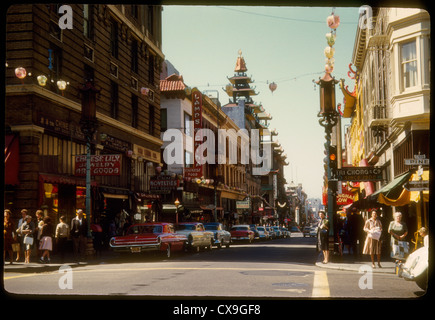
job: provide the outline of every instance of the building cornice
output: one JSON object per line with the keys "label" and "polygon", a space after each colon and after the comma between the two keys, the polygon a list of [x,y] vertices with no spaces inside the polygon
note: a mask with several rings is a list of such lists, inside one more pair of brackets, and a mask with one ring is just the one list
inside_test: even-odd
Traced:
{"label": "building cornice", "polygon": [[[34,84],[27,84],[23,85],[6,85],[6,96],[35,94],[49,100],[54,103],[71,110],[76,112],[81,113],[81,104],[57,94],[38,85]],[[127,125],[100,112],[97,112],[97,119],[103,123],[114,127],[124,131],[129,132],[135,136],[139,138],[155,144],[159,146],[163,145],[163,141],[159,138],[153,136]]]}

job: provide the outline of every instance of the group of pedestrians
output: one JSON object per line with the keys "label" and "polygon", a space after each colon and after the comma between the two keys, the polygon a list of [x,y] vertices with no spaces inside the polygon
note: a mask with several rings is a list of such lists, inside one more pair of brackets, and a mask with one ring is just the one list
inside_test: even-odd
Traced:
{"label": "group of pedestrians", "polygon": [[67,224],[64,215],[59,218],[59,223],[55,225],[50,217],[45,217],[42,210],[35,211],[36,220],[28,213],[27,209],[22,209],[20,218],[16,227],[13,222],[10,209],[4,209],[4,261],[6,264],[6,255],[8,253],[10,264],[14,263],[14,252],[16,256],[15,262],[20,262],[22,253],[24,256],[24,264],[30,263],[31,253],[34,247],[37,251],[38,261],[41,263],[50,263],[50,254],[55,246],[63,264],[67,247],[67,241],[69,237],[72,237],[74,258],[77,261],[85,259],[88,231],[87,222],[84,216],[83,210],[79,209],[76,216],[71,222],[71,224]]}
{"label": "group of pedestrians", "polygon": [[[381,238],[383,227],[376,210],[372,210],[370,218],[364,222],[362,217],[356,213],[356,209],[354,207],[348,218],[348,222],[347,244],[354,250],[354,254],[357,254],[356,244],[358,239],[363,254],[370,255],[373,269],[375,266],[375,255],[377,262],[377,266],[382,269],[381,260],[381,250],[382,242]],[[406,260],[406,255],[409,249],[408,244],[405,240],[408,234],[408,229],[406,223],[402,221],[402,212],[394,212],[394,220],[390,222],[387,233],[391,235],[390,245],[391,251],[390,257],[398,261]],[[323,253],[324,258],[323,263],[329,263],[329,222],[326,218],[324,212],[320,210],[319,215],[320,219],[318,227],[318,247]],[[428,246],[428,229],[423,227],[419,231],[420,236],[422,237],[424,246]],[[365,232],[365,236],[364,245],[362,246],[361,231]]]}

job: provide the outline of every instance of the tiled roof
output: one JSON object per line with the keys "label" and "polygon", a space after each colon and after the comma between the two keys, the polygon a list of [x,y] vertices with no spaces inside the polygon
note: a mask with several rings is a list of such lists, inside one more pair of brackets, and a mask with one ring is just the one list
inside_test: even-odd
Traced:
{"label": "tiled roof", "polygon": [[160,81],[160,88],[161,92],[182,91],[186,88],[186,85],[184,84],[183,77],[175,74],[172,74],[165,79]]}

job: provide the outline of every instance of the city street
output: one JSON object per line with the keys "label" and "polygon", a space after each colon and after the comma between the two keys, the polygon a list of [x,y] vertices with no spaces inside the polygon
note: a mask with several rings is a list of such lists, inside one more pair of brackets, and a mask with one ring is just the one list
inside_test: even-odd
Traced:
{"label": "city street", "polygon": [[[304,238],[301,234],[293,233],[291,239],[280,239],[250,244],[235,244],[229,248],[217,249],[196,253],[178,254],[169,259],[160,256],[146,255],[106,255],[100,260],[86,264],[73,264],[69,267],[60,265],[29,265],[27,270],[21,265],[5,266],[4,287],[7,292],[18,295],[46,295],[50,296],[65,295],[85,297],[97,296],[103,298],[120,297],[134,297],[195,299],[199,297],[207,298],[239,298],[243,299],[258,298],[284,299],[341,298],[417,298],[424,294],[414,282],[409,282],[397,277],[387,261],[382,273],[376,272],[359,274],[357,267],[352,270],[339,270],[331,263],[323,268],[315,264],[318,258],[315,248],[315,238]],[[361,289],[360,283],[373,284]]]}

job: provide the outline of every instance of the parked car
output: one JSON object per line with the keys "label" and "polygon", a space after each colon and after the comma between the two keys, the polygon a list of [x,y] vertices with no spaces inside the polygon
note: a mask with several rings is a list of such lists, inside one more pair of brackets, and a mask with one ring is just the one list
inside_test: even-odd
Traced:
{"label": "parked car", "polygon": [[109,243],[112,250],[116,252],[123,252],[140,253],[144,251],[150,251],[165,252],[166,256],[169,258],[174,251],[183,251],[187,241],[187,236],[175,233],[174,226],[170,223],[143,223],[141,224],[134,224],[130,226],[124,236],[116,236],[111,238]]}
{"label": "parked car", "polygon": [[258,233],[257,226],[254,224],[250,224],[252,225],[249,225],[251,230],[254,232],[254,240],[259,240],[260,238],[259,231]]}
{"label": "parked car", "polygon": [[309,226],[305,226],[303,229],[303,237],[310,236],[310,232],[312,228]]}
{"label": "parked car", "polygon": [[407,258],[405,263],[397,263],[398,271],[398,276],[405,279],[411,281],[415,281],[418,286],[423,290],[427,290],[428,274],[428,247],[424,246],[416,250],[410,254]]}
{"label": "parked car", "polygon": [[272,227],[266,227],[266,228],[269,233],[270,240],[271,239],[276,239],[277,237],[277,235],[275,231]]}
{"label": "parked car", "polygon": [[251,230],[249,225],[235,225],[230,228],[231,237],[232,241],[237,241],[244,240],[249,242],[250,244],[254,239],[254,232]]}
{"label": "parked car", "polygon": [[262,226],[257,226],[257,229],[259,233],[259,236],[260,240],[269,240],[270,238],[268,230],[267,231],[266,227]]}
{"label": "parked car", "polygon": [[281,232],[283,233],[284,237],[285,238],[289,238],[291,237],[291,233],[287,228],[283,227],[281,227]]}
{"label": "parked car", "polygon": [[283,236],[283,235],[279,227],[278,226],[274,226],[271,228],[275,231],[276,237],[277,238],[282,238]]}
{"label": "parked car", "polygon": [[187,249],[192,250],[198,252],[202,248],[207,248],[211,251],[214,241],[214,232],[206,231],[203,224],[198,222],[184,222],[179,224],[175,226],[176,233],[184,235],[187,237]]}
{"label": "parked car", "polygon": [[298,226],[292,226],[290,229],[291,232],[294,233],[292,232],[296,233],[300,233],[301,231]]}
{"label": "parked car", "polygon": [[312,227],[309,234],[311,238],[312,237],[317,237],[318,227]]}
{"label": "parked car", "polygon": [[204,224],[205,230],[212,232],[213,232],[214,236],[214,242],[213,244],[219,248],[220,250],[220,248],[225,245],[228,249],[230,247],[231,241],[231,235],[229,231],[224,230],[222,223],[221,223],[215,222],[217,223],[206,223]]}

